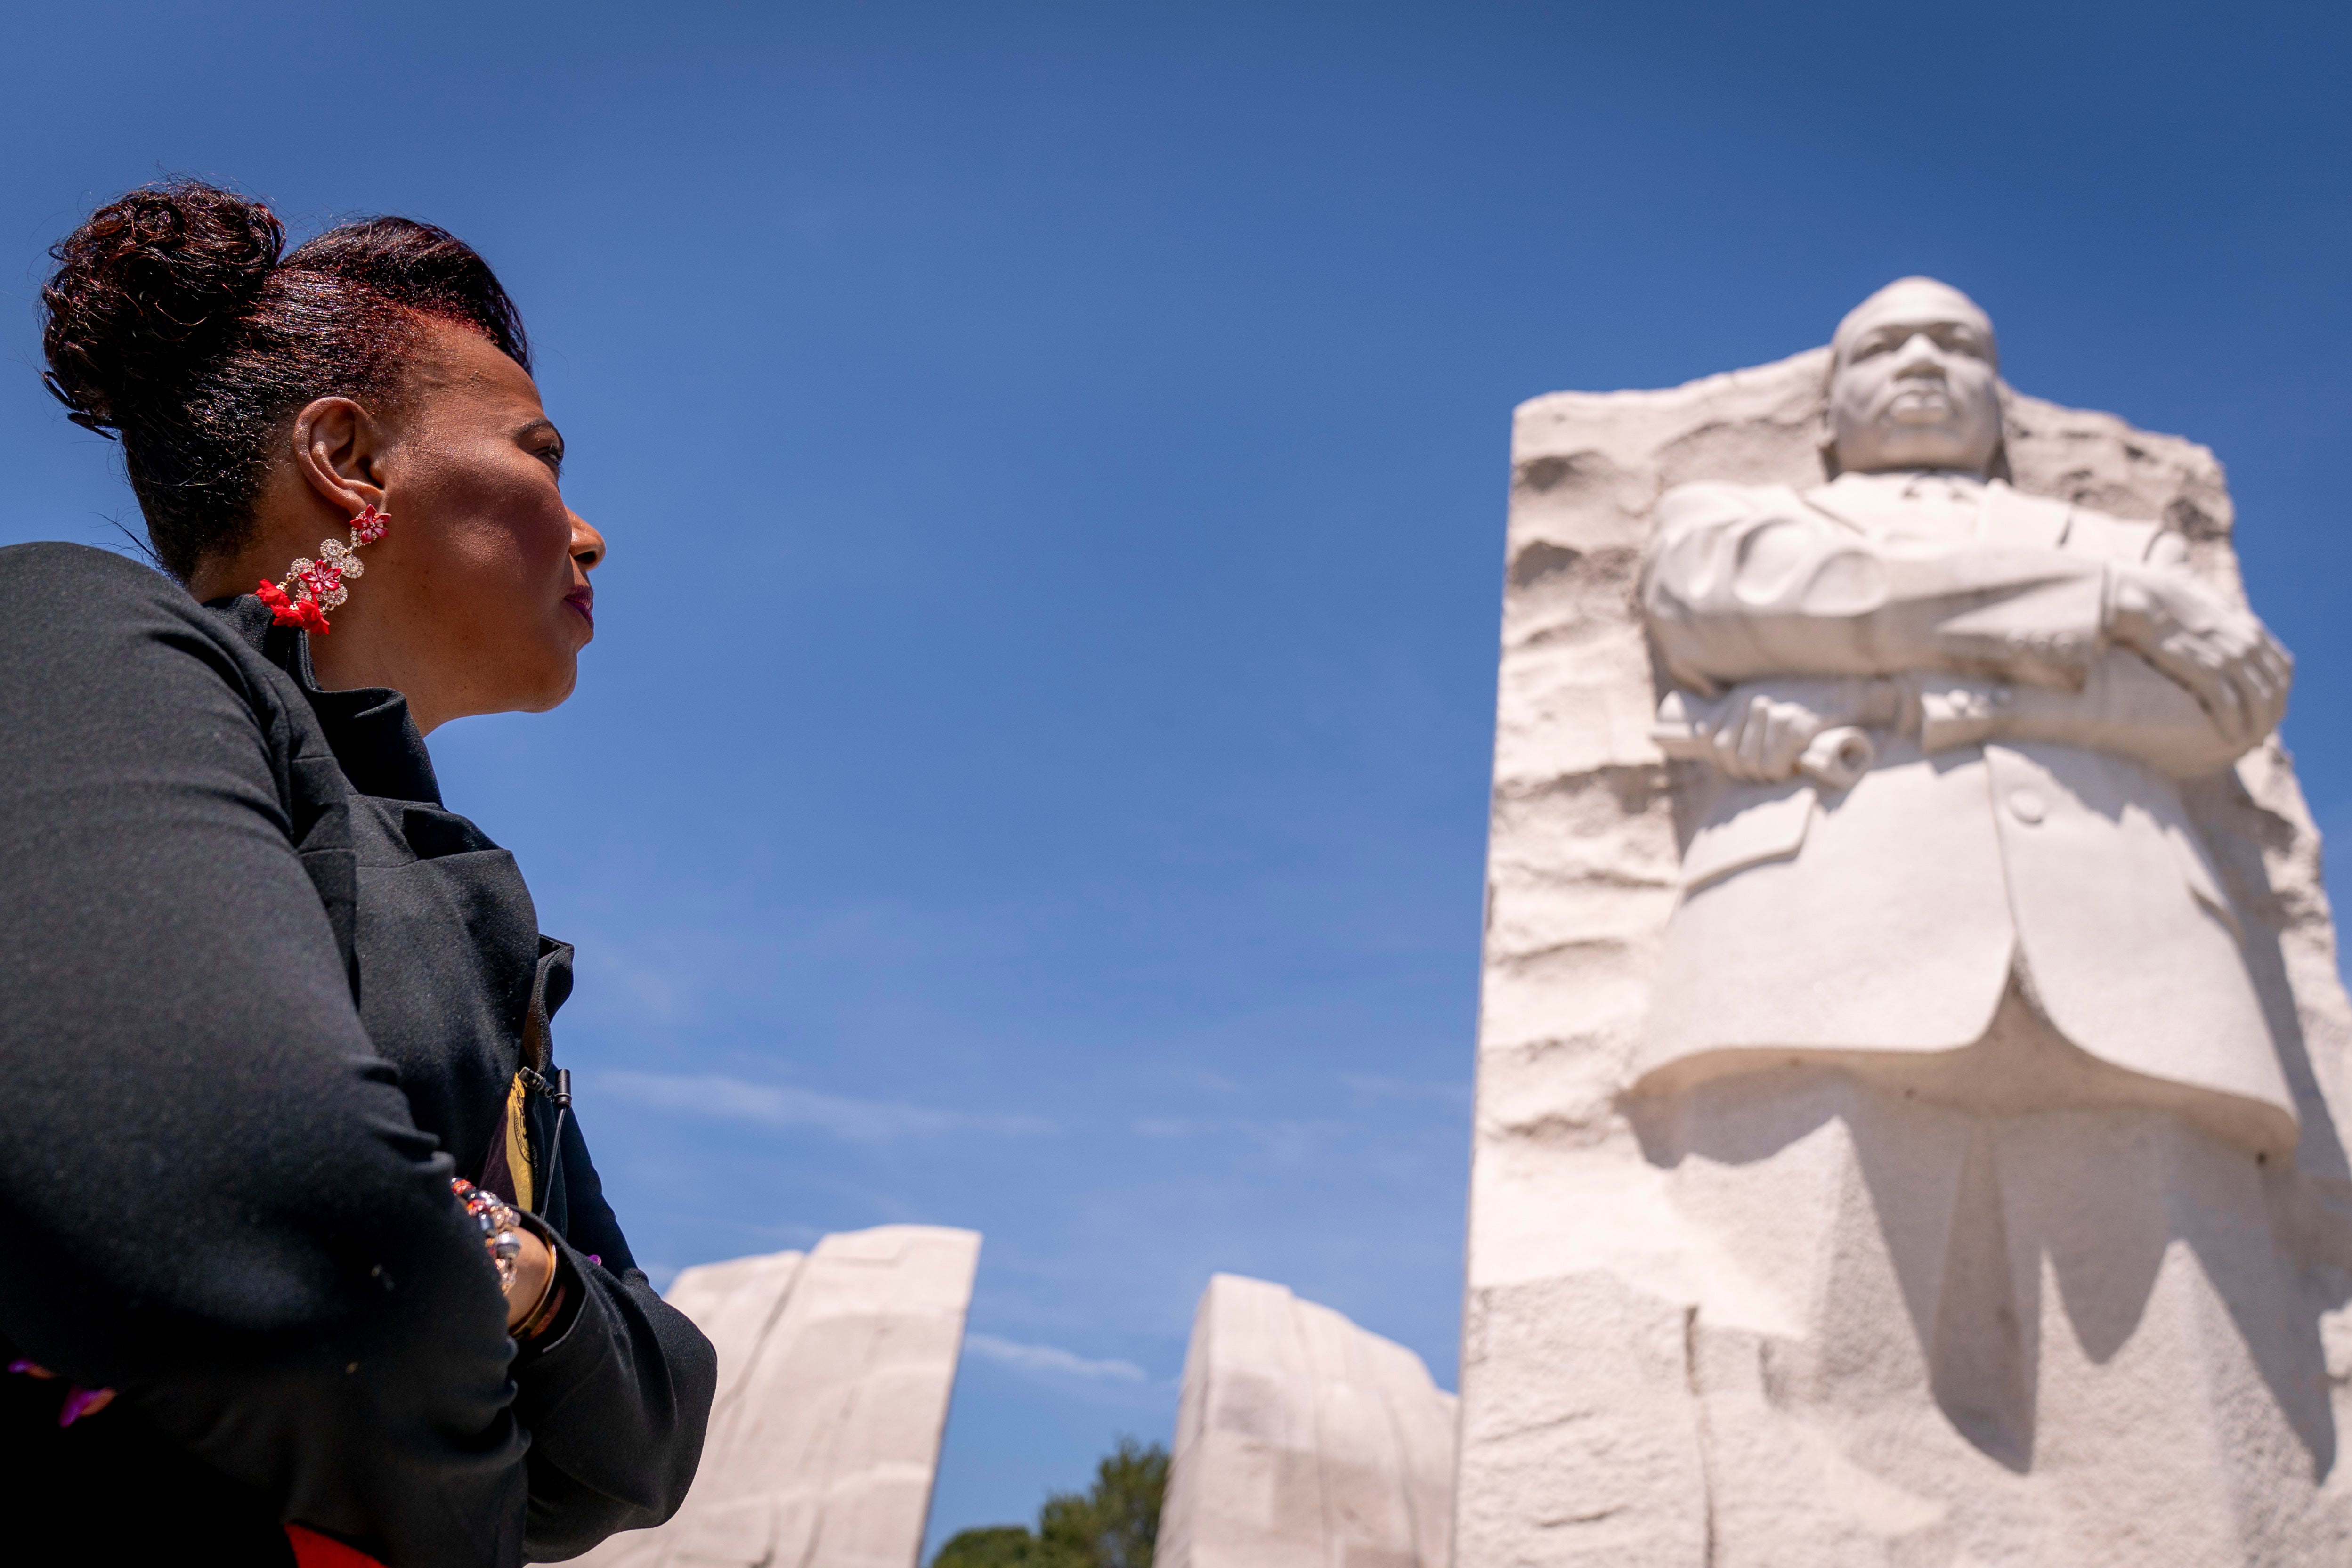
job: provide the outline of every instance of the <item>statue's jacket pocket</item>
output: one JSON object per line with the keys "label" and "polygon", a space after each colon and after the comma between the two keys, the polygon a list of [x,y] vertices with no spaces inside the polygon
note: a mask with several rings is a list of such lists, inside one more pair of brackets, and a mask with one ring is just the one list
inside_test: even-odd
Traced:
{"label": "statue's jacket pocket", "polygon": [[1816,809],[1818,792],[1813,784],[1801,779],[1777,784],[1727,784],[1703,825],[1695,833],[1683,858],[1683,889],[1685,896],[1734,872],[1765,861],[1794,858],[1802,847]]}

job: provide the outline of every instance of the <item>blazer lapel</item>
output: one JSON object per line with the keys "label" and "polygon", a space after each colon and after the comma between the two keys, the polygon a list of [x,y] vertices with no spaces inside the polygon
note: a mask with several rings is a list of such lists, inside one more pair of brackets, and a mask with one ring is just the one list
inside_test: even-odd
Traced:
{"label": "blazer lapel", "polygon": [[2001,479],[1991,479],[1983,486],[1979,504],[1979,534],[1983,544],[2001,548],[2063,548],[2069,531],[2073,510],[2067,503],[2022,494]]}
{"label": "blazer lapel", "polygon": [[1865,538],[1873,537],[1872,531],[1857,517],[1845,510],[1832,484],[1813,487],[1801,492],[1798,497],[1804,506]]}

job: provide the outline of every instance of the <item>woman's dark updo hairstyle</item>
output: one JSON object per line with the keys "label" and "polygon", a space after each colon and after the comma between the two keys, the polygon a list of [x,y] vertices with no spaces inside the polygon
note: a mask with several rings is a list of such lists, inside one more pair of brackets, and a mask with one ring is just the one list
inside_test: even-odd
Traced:
{"label": "woman's dark updo hairstyle", "polygon": [[100,208],[50,252],[59,265],[41,292],[48,384],[80,425],[118,435],[154,551],[167,570],[186,580],[205,557],[240,548],[249,537],[258,489],[292,416],[313,399],[341,395],[382,405],[398,397],[402,371],[426,319],[476,329],[528,371],[528,340],[512,302],[483,259],[446,230],[400,217],[379,217],[336,226],[284,254],[284,226],[266,205],[204,183],[183,179],[134,191]]}

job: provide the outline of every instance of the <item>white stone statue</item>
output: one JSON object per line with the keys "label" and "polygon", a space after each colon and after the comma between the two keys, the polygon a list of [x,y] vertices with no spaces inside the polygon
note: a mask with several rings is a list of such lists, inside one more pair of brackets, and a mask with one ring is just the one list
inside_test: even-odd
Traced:
{"label": "white stone statue", "polygon": [[2032,398],[2000,383],[1990,322],[1953,289],[1909,279],[1865,300],[1825,348],[1669,389],[1538,397],[1515,416],[1473,1152],[1453,1568],[2228,1568],[2352,1563],[2352,1176],[2339,1110],[2352,1089],[2352,1025],[2311,819],[2277,734],[2290,667],[2242,600],[2221,466],[2196,444]]}
{"label": "white stone statue", "polygon": [[1642,603],[1674,689],[1661,707],[1661,736],[1670,753],[1709,761],[1717,773],[1685,857],[1683,900],[1668,933],[1643,1066],[1659,1088],[1762,1060],[1848,1061],[1958,1103],[1998,1109],[2128,1100],[2173,1106],[2264,1153],[2284,1153],[2297,1136],[2293,1101],[2240,947],[2241,925],[2173,781],[2220,773],[2272,732],[2285,706],[2291,665],[2263,626],[2190,574],[2180,534],[2018,491],[2005,481],[1995,341],[1990,321],[1964,294],[1927,279],[1904,279],[1866,300],[1838,328],[1825,422],[1831,481],[1810,489],[1691,482],[1663,497],[1646,561]]}

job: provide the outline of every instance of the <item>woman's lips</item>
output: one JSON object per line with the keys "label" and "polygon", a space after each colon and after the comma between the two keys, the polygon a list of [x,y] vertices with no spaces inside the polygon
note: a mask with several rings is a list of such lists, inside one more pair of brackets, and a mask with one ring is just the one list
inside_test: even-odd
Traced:
{"label": "woman's lips", "polygon": [[592,632],[593,628],[593,595],[592,590],[582,587],[566,595],[566,603],[572,606],[588,625]]}

